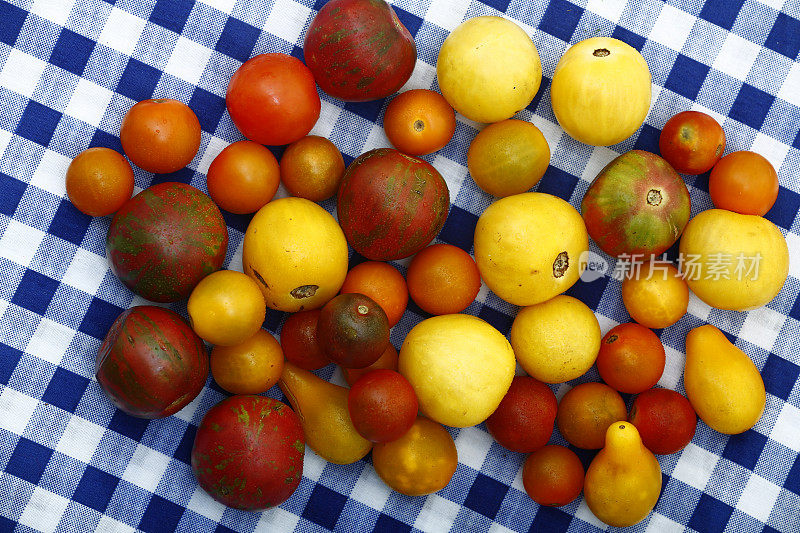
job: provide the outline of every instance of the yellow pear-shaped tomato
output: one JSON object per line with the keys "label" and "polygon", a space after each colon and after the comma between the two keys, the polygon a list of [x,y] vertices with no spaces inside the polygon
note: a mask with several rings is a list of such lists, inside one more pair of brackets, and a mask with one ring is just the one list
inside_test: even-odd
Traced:
{"label": "yellow pear-shaped tomato", "polygon": [[348,249],[343,231],[331,214],[317,204],[306,199],[290,197],[272,201],[258,211],[248,226],[243,243],[243,271],[255,279],[263,293],[268,307],[285,312],[294,312],[321,307],[336,295],[344,282],[348,266]]}
{"label": "yellow pear-shaped tomato", "polygon": [[582,143],[598,146],[606,146],[618,143],[632,135],[643,123],[649,110],[651,98],[651,75],[646,62],[638,51],[620,40],[604,37],[594,37],[580,42],[568,49],[557,64],[551,85],[551,100],[553,110],[560,125],[571,136]]}

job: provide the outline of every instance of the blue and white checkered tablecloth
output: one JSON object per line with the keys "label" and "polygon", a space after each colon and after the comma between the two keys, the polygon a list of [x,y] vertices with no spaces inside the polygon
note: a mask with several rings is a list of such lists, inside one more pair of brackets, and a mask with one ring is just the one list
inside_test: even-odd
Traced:
{"label": "blue and white checkered tablecloth", "polygon": [[[184,181],[203,189],[209,163],[228,144],[242,138],[226,113],[224,95],[228,79],[243,61],[260,52],[285,52],[301,58],[304,34],[322,0],[0,0],[0,389],[0,532],[251,531],[592,531],[604,528],[580,498],[564,508],[541,508],[526,496],[521,481],[522,455],[505,451],[481,426],[452,431],[459,453],[458,471],[446,489],[427,497],[405,497],[386,488],[367,459],[348,466],[331,465],[307,449],[303,479],[297,492],[280,507],[261,513],[234,511],[215,502],[197,486],[188,463],[196,428],[206,411],[226,395],[210,380],[199,397],[175,416],[155,421],[138,420],[112,408],[93,376],[95,354],[110,324],[123,309],[141,303],[109,272],[103,241],[111,218],[91,218],[77,211],[66,198],[64,176],[71,159],[90,145],[121,149],[118,136],[121,119],[134,102],[155,96],[182,99],[198,114],[203,131],[200,151],[189,167],[173,174],[153,176],[136,168],[136,190],[161,181]],[[791,256],[790,275],[780,295],[765,308],[746,313],[713,310],[692,296],[688,313],[678,324],[659,332],[669,358],[660,385],[683,392],[684,338],[689,329],[709,321],[727,333],[761,370],[768,391],[766,413],[751,431],[728,438],[699,423],[694,439],[681,453],[660,457],[664,488],[654,512],[634,531],[800,531],[800,253],[800,62],[800,0],[482,0],[396,0],[393,6],[418,43],[419,59],[407,88],[436,88],[435,63],[443,39],[465,18],[500,13],[518,22],[532,36],[542,58],[544,79],[536,99],[520,116],[541,128],[552,150],[551,165],[536,190],[556,194],[577,206],[594,175],[617,154],[635,147],[657,152],[659,130],[673,113],[691,108],[707,112],[723,123],[730,151],[750,149],[765,155],[778,170],[781,186],[777,204],[767,215],[786,234]],[[644,127],[627,141],[609,148],[593,148],[574,141],[557,125],[550,104],[550,77],[567,45],[597,35],[615,36],[642,51],[653,73],[653,105]],[[467,176],[466,151],[477,125],[459,117],[453,142],[429,159],[447,180],[454,205],[439,240],[470,250],[476,219],[492,200]],[[381,125],[385,101],[348,105],[322,94],[322,115],[313,132],[331,138],[349,161],[367,149],[389,145]],[[569,291],[595,310],[604,332],[629,318],[621,301],[619,281],[607,276],[592,282],[580,282]],[[469,310],[507,334],[516,310],[483,288]],[[231,237],[226,266],[241,269],[241,242],[249,217],[226,215]],[[695,213],[710,207],[707,175],[686,178]],[[391,335],[396,347],[424,314],[412,305]],[[269,312],[264,326],[279,333],[284,314]],[[319,374],[341,383],[332,366]],[[575,382],[555,387],[559,398]],[[600,379],[594,370],[576,382]],[[551,442],[566,444],[556,430]],[[183,303],[172,307],[185,314]]]}

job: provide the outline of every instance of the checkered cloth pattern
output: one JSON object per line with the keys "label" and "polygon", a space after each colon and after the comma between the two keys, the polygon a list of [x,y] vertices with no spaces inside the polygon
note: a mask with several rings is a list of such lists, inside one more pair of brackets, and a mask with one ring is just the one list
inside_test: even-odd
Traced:
{"label": "checkered cloth pattern", "polygon": [[[301,44],[307,27],[324,0],[0,0],[0,411],[0,532],[337,531],[592,531],[604,528],[581,499],[561,508],[541,508],[526,496],[521,480],[522,455],[506,451],[493,441],[483,425],[452,431],[460,461],[450,485],[432,496],[411,498],[393,492],[381,482],[367,458],[350,466],[332,466],[307,449],[303,479],[296,493],[280,507],[261,513],[236,512],[214,501],[196,485],[188,462],[198,424],[208,409],[226,395],[210,378],[200,397],[176,415],[155,422],[132,418],[113,408],[93,377],[95,354],[110,324],[122,310],[140,303],[109,271],[103,245],[110,218],[91,218],[77,211],[66,198],[64,176],[72,157],[92,145],[121,149],[118,133],[122,117],[136,100],[168,96],[186,102],[198,115],[203,130],[200,152],[187,168],[170,175],[151,175],[136,168],[136,191],[160,181],[183,181],[204,190],[208,165],[226,145],[242,138],[226,113],[224,96],[228,79],[244,60],[261,52],[283,52],[302,58]],[[790,275],[781,293],[765,307],[748,313],[716,311],[692,296],[688,314],[676,325],[658,332],[669,359],[659,385],[683,392],[684,337],[690,328],[709,322],[723,330],[761,369],[768,395],[765,414],[752,430],[728,438],[699,423],[694,439],[681,453],[660,457],[664,488],[654,512],[634,531],[800,531],[800,298],[800,133],[800,0],[550,0],[396,0],[393,6],[418,43],[419,59],[407,88],[436,88],[435,63],[441,42],[463,19],[501,13],[519,23],[532,37],[542,57],[544,78],[538,96],[519,116],[539,126],[552,149],[551,165],[536,189],[562,197],[577,206],[595,174],[616,155],[635,147],[656,152],[659,130],[676,111],[695,109],[711,114],[725,127],[729,151],[751,149],[766,156],[778,171],[781,185],[777,203],[767,215],[787,237],[791,257]],[[653,104],[646,123],[631,139],[610,148],[591,148],[568,137],[558,125],[550,105],[550,79],[559,58],[570,44],[597,35],[614,36],[641,50],[653,73]],[[477,218],[492,200],[467,175],[466,150],[478,127],[460,116],[453,141],[428,159],[445,176],[453,202],[447,222],[438,239],[470,251]],[[368,149],[389,145],[381,126],[386,100],[348,105],[322,94],[322,114],[313,132],[331,138],[349,161]],[[595,310],[603,330],[630,320],[621,301],[619,281],[608,275],[591,282],[579,282],[569,292]],[[507,334],[516,310],[483,288],[466,312],[477,315]],[[231,237],[225,266],[240,270],[242,239],[249,217],[225,214]],[[685,177],[691,193],[693,214],[710,207],[707,175]],[[412,304],[391,336],[396,347],[425,314]],[[285,315],[269,311],[264,327],[278,334]],[[575,382],[553,387],[559,397],[575,383],[600,379],[594,370]],[[330,366],[318,373],[341,384],[341,375]],[[576,450],[587,465],[593,454]],[[550,442],[566,444],[556,430]],[[185,315],[184,303],[172,307]],[[275,387],[267,394],[282,397]]]}

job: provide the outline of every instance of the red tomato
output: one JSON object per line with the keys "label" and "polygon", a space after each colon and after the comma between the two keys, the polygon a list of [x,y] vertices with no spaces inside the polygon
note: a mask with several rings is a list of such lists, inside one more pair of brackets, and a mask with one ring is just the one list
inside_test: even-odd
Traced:
{"label": "red tomato", "polygon": [[768,212],[775,203],[779,190],[779,183],[777,174],[771,163],[764,157],[754,152],[748,151],[738,151],[729,154],[721,159],[712,170],[709,180],[709,191],[715,207],[745,214],[762,216]]}
{"label": "red tomato", "polygon": [[704,113],[696,111],[685,111],[675,115],[667,121],[661,133],[659,141],[659,148],[662,156],[680,173],[697,175],[709,171],[723,154],[725,148],[726,140],[723,129],[715,119]]}
{"label": "red tomato", "polygon": [[570,449],[557,445],[548,445],[529,455],[524,464],[522,476],[524,488],[529,496],[540,505],[551,506],[565,506],[579,496],[584,484],[584,468],[578,456]]}
{"label": "red tomato", "polygon": [[212,162],[207,173],[207,185],[211,198],[223,209],[232,213],[241,214],[253,213],[262,207],[272,199],[280,182],[280,169],[276,158],[268,149],[257,143],[245,140],[236,142],[225,148]]}
{"label": "red tomato", "polygon": [[317,325],[321,310],[316,309],[294,313],[288,316],[281,331],[280,341],[286,360],[295,365],[306,370],[316,370],[325,366],[332,362],[323,351],[317,340]]}
{"label": "red tomato", "polygon": [[390,442],[402,437],[413,425],[418,413],[418,399],[410,383],[400,373],[387,369],[377,369],[363,376],[353,385],[348,394],[348,408],[352,422],[358,433],[366,439],[375,442]]}
{"label": "red tomato", "polygon": [[128,161],[119,153],[109,148],[95,147],[83,151],[74,159],[67,169],[66,178],[66,190],[70,200],[80,211],[91,216],[105,216],[115,212],[126,202],[131,198],[134,185],[134,173]]}
{"label": "red tomato", "polygon": [[596,362],[601,378],[611,387],[618,391],[626,393],[639,393],[653,387],[659,380],[665,367],[665,350],[658,336],[649,329],[639,324],[631,322],[621,324],[611,329],[603,338]]}
{"label": "red tomato", "polygon": [[156,173],[170,173],[179,170],[189,164],[197,153],[201,140],[201,128],[196,115],[185,103],[172,99],[152,99],[139,102],[130,109],[122,121],[120,132],[120,139],[124,152],[133,163],[146,171]]}
{"label": "red tomato", "polygon": [[672,390],[666,389],[654,388],[639,394],[634,401],[630,412],[629,421],[637,428],[645,446],[656,454],[670,454],[682,450],[692,439],[696,430],[697,416],[689,401],[682,395]]}
{"label": "red tomato", "polygon": [[523,453],[532,452],[546,445],[553,431],[558,407],[555,395],[547,385],[529,376],[515,376],[509,389],[496,410],[486,421],[487,430],[500,444],[510,450]]}
{"label": "red tomato", "polygon": [[300,60],[288,55],[279,53],[259,54],[246,62],[232,75],[227,89],[226,102],[229,113],[236,127],[249,139],[265,145],[285,145],[298,140],[308,134],[319,117],[321,105],[312,73]]}

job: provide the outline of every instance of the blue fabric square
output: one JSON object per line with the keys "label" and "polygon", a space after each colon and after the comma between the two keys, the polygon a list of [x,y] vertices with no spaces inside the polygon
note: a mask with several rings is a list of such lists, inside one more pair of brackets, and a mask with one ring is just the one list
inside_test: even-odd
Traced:
{"label": "blue fabric square", "polygon": [[39,482],[46,467],[54,451],[42,445],[23,437],[21,437],[10,458],[6,468],[6,472],[14,475],[35,485]]}
{"label": "blue fabric square", "polygon": [[605,289],[609,281],[609,277],[604,276],[591,282],[586,282],[580,279],[564,293],[580,300],[592,309],[597,309]]}
{"label": "blue fabric square", "polygon": [[699,15],[702,18],[727,30],[731,29],[745,0],[706,0]]}
{"label": "blue fabric square", "polygon": [[90,305],[84,316],[78,329],[82,332],[86,334],[102,340],[106,335],[114,321],[124,311],[119,307],[94,296]]}
{"label": "blue fabric square", "polygon": [[315,11],[319,11],[328,1],[329,0],[314,0],[314,3],[313,8]]}
{"label": "blue fabric square", "polygon": [[17,290],[12,299],[13,303],[40,315],[44,315],[60,282],[27,268]]}
{"label": "blue fabric square", "polygon": [[332,531],[342,510],[346,502],[347,497],[331,490],[322,485],[317,484],[312,491],[302,515],[306,519]]}
{"label": "blue fabric square", "polygon": [[665,87],[693,101],[699,93],[705,79],[710,68],[706,65],[686,56],[679,54],[672,69],[666,81]]}
{"label": "blue fabric square", "polygon": [[761,372],[767,392],[786,401],[787,401],[795,383],[800,375],[800,367],[774,354],[770,354]]}
{"label": "blue fabric square", "polygon": [[448,216],[443,228],[438,237],[443,242],[459,247],[468,252],[472,247],[475,228],[479,217],[455,205],[451,205]]}
{"label": "blue fabric square", "polygon": [[509,334],[514,319],[504,313],[500,312],[489,306],[484,305],[478,313],[478,317],[483,319],[505,335]]}
{"label": "blue fabric square", "polygon": [[89,464],[86,468],[73,496],[74,500],[101,513],[105,511],[112,496],[120,480],[116,477],[94,467]]}
{"label": "blue fabric square", "polygon": [[554,195],[568,201],[578,181],[578,178],[552,165],[549,166],[544,175],[538,184],[537,191]]}
{"label": "blue fabric square", "polygon": [[386,99],[380,99],[366,102],[349,102],[345,103],[344,108],[358,115],[371,122],[376,122],[382,107]]}
{"label": "blue fabric square", "polygon": [[488,6],[492,7],[501,12],[505,12],[507,10],[511,0],[481,0],[481,2]]}
{"label": "blue fabric square", "polygon": [[725,529],[729,519],[733,511],[733,508],[722,502],[704,493],[701,497],[689,522],[688,526],[696,530],[706,533],[722,533]]}
{"label": "blue fabric square", "polygon": [[252,220],[253,214],[246,214],[240,215],[231,213],[223,209],[220,209],[227,226],[244,234],[249,223]]}
{"label": "blue fabric square", "polygon": [[108,429],[114,431],[135,441],[140,441],[149,424],[149,420],[135,417],[129,415],[120,410],[116,410],[111,420],[108,425]]}
{"label": "blue fabric square", "polygon": [[188,104],[193,110],[203,110],[196,113],[200,123],[202,130],[213,134],[216,130],[221,119],[226,109],[225,99],[201,88],[197,86]]}
{"label": "blue fabric square", "polygon": [[723,457],[748,469],[753,470],[763,450],[767,440],[767,437],[753,430],[749,430],[744,433],[730,436],[727,444],[722,454]]}
{"label": "blue fabric square", "polygon": [[555,507],[540,506],[535,517],[530,529],[530,533],[546,532],[553,533],[562,533],[567,531],[573,518],[568,514]]}
{"label": "blue fabric square", "polygon": [[396,519],[385,514],[381,513],[378,518],[373,528],[373,531],[391,533],[406,533],[411,531],[411,527]]}
{"label": "blue fabric square", "polygon": [[509,488],[500,482],[479,472],[467,495],[464,505],[469,508],[493,520],[496,516],[502,502]]}
{"label": "blue fabric square", "polygon": [[48,233],[79,246],[82,242],[85,236],[87,230],[92,220],[92,217],[80,211],[68,200],[64,199],[60,203],[55,215],[48,228]]}
{"label": "blue fabric square", "polygon": [[741,88],[729,114],[730,117],[743,123],[755,129],[760,129],[763,124],[773,102],[775,97],[757,88],[745,83]]}
{"label": "blue fabric square", "polygon": [[274,310],[268,308],[265,317],[264,324],[269,331],[276,332],[285,315],[285,313]]}
{"label": "blue fabric square", "polygon": [[800,455],[798,455],[793,464],[789,472],[784,484],[785,488],[800,496]]}
{"label": "blue fabric square", "polygon": [[77,75],[80,76],[83,72],[95,46],[95,42],[68,29],[64,28],[61,32],[50,57],[49,62]]}
{"label": "blue fabric square", "polygon": [[192,0],[172,0],[167,2],[156,2],[155,6],[150,16],[150,21],[174,32],[180,34],[182,31],[190,15],[193,5]]}
{"label": "blue fabric square", "polygon": [[23,137],[43,146],[47,146],[52,138],[62,114],[33,100],[30,100],[23,113],[15,133]]}
{"label": "blue fabric square", "polygon": [[12,218],[26,189],[26,184],[5,174],[0,173],[0,191],[4,191],[0,196],[0,212]]}
{"label": "blue fabric square", "polygon": [[17,7],[6,2],[0,2],[0,18],[3,22],[0,26],[0,42],[13,46],[28,14],[27,12]]}
{"label": "blue fabric square", "polygon": [[636,140],[634,147],[636,149],[648,151],[654,153],[659,153],[659,140],[661,131],[646,123],[642,127],[642,128]]}
{"label": "blue fabric square", "polygon": [[191,465],[191,452],[197,430],[197,426],[189,424],[182,437],[173,455],[173,457],[188,465]]}
{"label": "blue fabric square", "polygon": [[166,174],[155,174],[150,185],[154,185],[167,182],[178,182],[188,184],[190,184],[194,176],[195,171],[188,167],[185,167],[174,172]]}
{"label": "blue fabric square", "polygon": [[90,142],[89,147],[106,147],[117,151],[123,154],[123,151],[120,139],[116,136],[104,131],[100,129],[97,129],[94,134]]}
{"label": "blue fabric square", "polygon": [[646,43],[647,39],[637,34],[632,32],[621,26],[616,26],[612,34],[613,37],[622,41],[641,52],[641,51]]}
{"label": "blue fabric square", "polygon": [[[533,100],[525,108],[535,114],[543,95],[548,91],[548,89],[551,84],[551,79],[546,76],[542,76],[540,87],[534,96]],[[549,102],[547,105],[549,106]]]}
{"label": "blue fabric square", "polygon": [[766,218],[777,225],[788,230],[792,227],[795,218],[800,208],[800,194],[780,185],[776,202],[772,208],[765,215]]}
{"label": "blue fabric square", "polygon": [[235,531],[219,523],[214,531],[214,533],[236,533]]}
{"label": "blue fabric square", "polygon": [[14,348],[3,343],[0,343],[0,383],[7,385],[14,371],[22,356],[22,352]]}
{"label": "blue fabric square", "polygon": [[63,368],[58,366],[41,400],[69,412],[74,412],[89,383],[88,379]]}
{"label": "blue fabric square", "polygon": [[794,60],[800,51],[800,20],[791,17],[784,12],[779,13],[770,33],[767,38],[765,45],[769,48]]}
{"label": "blue fabric square", "polygon": [[[409,12],[399,8],[400,7],[392,6],[398,18],[408,30],[412,36],[416,36],[422,24],[423,20],[419,17]],[[508,5],[508,0],[494,0],[501,3],[504,2]],[[500,10],[504,11],[505,9]]]}
{"label": "blue fabric square", "polygon": [[790,312],[789,311],[789,316],[795,319],[795,320],[800,321],[800,298],[797,298]]}
{"label": "blue fabric square", "polygon": [[584,9],[564,0],[552,0],[549,4],[539,25],[539,29],[548,33],[564,41],[569,42],[578,24]]}
{"label": "blue fabric square", "polygon": [[142,62],[132,57],[128,62],[115,91],[137,102],[151,98],[161,76],[161,72],[153,67]]}
{"label": "blue fabric square", "polygon": [[138,528],[147,533],[158,533],[166,531],[176,531],[177,526],[184,511],[184,508],[158,495],[153,495],[147,507]]}
{"label": "blue fabric square", "polygon": [[[16,527],[17,523],[13,521],[2,516],[0,516],[0,532],[5,533],[10,533],[14,532]],[[2,8],[2,5],[0,5],[0,8]]]}
{"label": "blue fabric square", "polygon": [[247,61],[253,54],[253,50],[260,35],[259,29],[234,17],[229,17],[220,36],[215,48],[216,50],[242,62]]}

